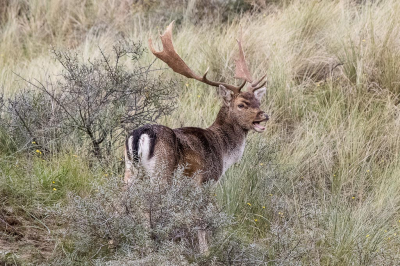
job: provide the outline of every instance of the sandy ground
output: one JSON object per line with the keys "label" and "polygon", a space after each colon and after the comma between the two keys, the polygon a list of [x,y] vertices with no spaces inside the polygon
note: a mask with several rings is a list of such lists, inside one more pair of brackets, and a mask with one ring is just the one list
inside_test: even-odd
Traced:
{"label": "sandy ground", "polygon": [[53,232],[48,228],[49,224],[44,223],[45,220],[51,221],[49,217],[39,219],[33,214],[25,212],[24,213],[20,210],[14,210],[10,208],[0,209],[0,265],[8,265],[6,262],[12,263],[13,265],[23,263],[21,264],[31,263],[35,264],[46,261],[52,255],[56,245],[56,239]]}

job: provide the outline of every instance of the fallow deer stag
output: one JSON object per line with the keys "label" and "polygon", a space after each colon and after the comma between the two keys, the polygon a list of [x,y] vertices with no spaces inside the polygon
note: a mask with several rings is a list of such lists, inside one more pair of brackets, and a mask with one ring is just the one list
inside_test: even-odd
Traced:
{"label": "fallow deer stag", "polygon": [[[149,175],[153,175],[162,168],[161,177],[170,178],[180,164],[186,167],[184,173],[188,176],[197,176],[199,184],[211,180],[218,180],[231,165],[241,159],[245,146],[245,140],[249,131],[263,132],[265,128],[260,123],[269,120],[268,116],[260,109],[260,102],[266,91],[264,79],[266,75],[255,82],[252,78],[247,66],[241,44],[241,40],[237,40],[239,47],[239,57],[236,61],[235,77],[245,81],[239,86],[207,80],[207,70],[202,77],[192,71],[175,51],[172,41],[172,35],[173,21],[160,37],[162,42],[163,50],[159,52],[154,49],[151,38],[148,43],[153,54],[164,62],[175,72],[187,77],[218,88],[223,103],[215,121],[209,128],[186,127],[173,129],[160,125],[146,125],[135,130],[127,136],[125,148],[125,160],[126,164],[125,179],[126,184],[132,183],[137,163],[139,163]],[[205,238],[205,231],[199,231],[200,249],[207,249]],[[241,91],[247,81],[250,85],[247,91]]]}

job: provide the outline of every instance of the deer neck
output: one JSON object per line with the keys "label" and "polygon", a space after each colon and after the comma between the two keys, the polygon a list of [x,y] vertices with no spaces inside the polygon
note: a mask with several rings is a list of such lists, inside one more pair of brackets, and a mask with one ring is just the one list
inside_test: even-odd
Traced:
{"label": "deer neck", "polygon": [[248,131],[242,128],[235,120],[231,115],[228,107],[224,106],[220,109],[215,122],[207,129],[215,133],[217,140],[220,144],[223,160],[223,173],[234,163],[239,161],[242,157],[245,146],[245,141]]}

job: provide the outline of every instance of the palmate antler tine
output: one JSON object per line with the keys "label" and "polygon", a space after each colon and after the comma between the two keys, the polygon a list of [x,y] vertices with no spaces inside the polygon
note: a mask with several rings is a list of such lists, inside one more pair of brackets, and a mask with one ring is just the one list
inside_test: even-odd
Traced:
{"label": "palmate antler tine", "polygon": [[262,84],[256,87],[252,88],[252,92],[254,92],[259,89],[265,86],[267,82],[268,81],[264,81]]}
{"label": "palmate antler tine", "polygon": [[154,55],[160,59],[164,62],[175,72],[183,75],[188,78],[192,78],[209,85],[219,87],[217,86],[222,85],[236,94],[240,94],[240,89],[245,85],[243,84],[239,87],[228,84],[208,80],[206,77],[208,70],[205,73],[202,78],[192,71],[181,58],[176,52],[173,46],[172,39],[172,30],[174,22],[173,20],[167,28],[164,34],[160,35],[163,47],[163,50],[159,52],[154,49],[151,38],[149,39],[149,43],[150,49]]}
{"label": "palmate antler tine", "polygon": [[252,87],[255,87],[266,78],[267,74],[266,74],[259,79],[260,80],[255,81],[252,83],[251,84]]}
{"label": "palmate antler tine", "polygon": [[240,39],[236,39],[237,42],[239,47],[239,56],[237,60],[235,60],[236,65],[235,72],[235,78],[237,78],[245,80],[250,83],[254,82],[253,81],[253,78],[252,78],[245,59],[244,53],[242,47],[242,42],[241,44],[242,38],[242,29],[241,27],[240,34]]}
{"label": "palmate antler tine", "polygon": [[164,62],[175,72],[183,75],[188,78],[193,78],[197,80],[202,79],[192,71],[181,58],[176,52],[173,46],[172,39],[172,30],[174,22],[173,20],[167,28],[163,34],[159,36],[162,42],[163,50],[159,52],[154,49],[151,38],[149,38],[149,46],[152,53],[157,57]]}
{"label": "palmate antler tine", "polygon": [[[253,82],[251,85],[251,89],[253,92],[258,89],[262,88],[267,82],[268,81],[262,82],[264,83],[261,83],[267,76],[267,74],[265,74],[265,75],[261,77],[258,81]],[[262,84],[260,85],[259,85],[260,83]]]}
{"label": "palmate antler tine", "polygon": [[245,58],[242,46],[242,27],[240,30],[240,38],[239,40],[237,39],[238,44],[239,48],[239,56],[237,60],[235,60],[236,64],[235,74],[235,78],[239,78],[251,83],[251,88],[250,86],[249,91],[253,92],[258,89],[262,87],[266,84],[266,82],[262,83],[259,87],[258,85],[264,80],[267,75],[266,74],[258,80],[254,82],[250,72],[247,64]]}

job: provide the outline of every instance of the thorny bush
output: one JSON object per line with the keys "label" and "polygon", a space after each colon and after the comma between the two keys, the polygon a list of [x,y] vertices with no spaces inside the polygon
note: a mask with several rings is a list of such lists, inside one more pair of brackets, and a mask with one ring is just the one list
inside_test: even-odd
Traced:
{"label": "thorny bush", "polygon": [[[70,194],[69,206],[55,209],[55,215],[69,224],[59,247],[63,252],[57,252],[51,263],[59,265],[75,265],[84,260],[96,265],[263,265],[267,260],[265,248],[260,245],[253,243],[249,244],[237,238],[233,230],[236,223],[233,217],[225,213],[217,203],[215,192],[215,182],[209,182],[199,187],[194,178],[190,178],[183,175],[183,169],[178,169],[169,183],[157,178],[142,175],[134,181],[132,185],[125,187],[119,177],[111,178],[104,183],[94,184],[94,192],[91,196],[83,197]],[[209,235],[210,253],[206,256],[199,252],[197,231],[205,228]]]}
{"label": "thorny bush", "polygon": [[[143,66],[138,62],[144,51],[140,43],[136,43],[121,39],[113,48],[113,56],[108,56],[101,49],[101,58],[81,63],[76,53],[53,50],[54,57],[63,67],[63,72],[57,76],[56,82],[49,81],[43,82],[26,80],[28,87],[15,95],[8,102],[2,123],[21,148],[39,149],[44,152],[54,152],[67,143],[72,141],[79,145],[84,145],[88,143],[93,154],[99,159],[110,154],[116,143],[121,143],[127,129],[132,129],[149,122],[154,122],[160,117],[170,113],[174,106],[175,93],[173,93],[174,82],[152,75],[152,64]],[[125,56],[131,56],[131,62],[134,66],[133,70],[127,70],[122,63]],[[103,154],[106,149],[109,154]]]}
{"label": "thorny bush", "polygon": [[[56,260],[72,263],[76,258],[88,257],[101,261],[126,260],[132,262],[153,263],[162,257],[175,261],[175,265],[191,260],[200,261],[197,234],[198,229],[206,229],[215,238],[220,235],[221,230],[233,224],[233,218],[221,211],[216,202],[212,181],[199,187],[193,178],[184,177],[180,169],[168,183],[159,179],[146,176],[136,179],[133,184],[124,189],[119,177],[110,179],[106,184],[95,185],[95,194],[85,198],[71,195],[71,203],[68,208],[59,209],[61,216],[69,221],[68,232],[64,245],[69,245],[70,253]],[[178,256],[172,254],[183,254]]]}

